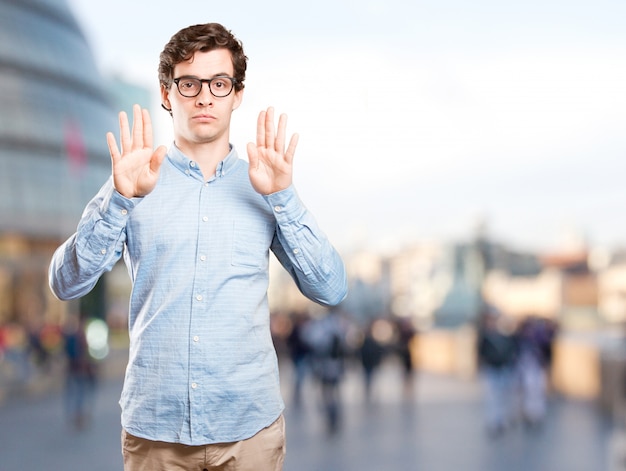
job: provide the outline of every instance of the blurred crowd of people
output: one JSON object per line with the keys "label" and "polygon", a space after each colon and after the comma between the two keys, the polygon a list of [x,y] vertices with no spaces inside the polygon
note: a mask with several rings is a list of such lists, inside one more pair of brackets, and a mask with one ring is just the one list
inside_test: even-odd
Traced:
{"label": "blurred crowd of people", "polygon": [[[373,386],[379,368],[388,357],[395,356],[395,365],[402,369],[404,397],[413,399],[416,369],[414,358],[418,333],[409,319],[380,317],[365,323],[357,323],[347,315],[338,310],[331,310],[324,316],[312,317],[306,313],[295,313],[289,317],[290,323],[284,338],[283,353],[288,354],[293,366],[293,384],[291,402],[294,407],[299,407],[303,400],[303,387],[307,378],[312,378],[326,413],[328,432],[333,433],[339,429],[341,421],[341,403],[340,386],[348,368],[359,371],[363,382],[363,396],[366,404],[373,401]],[[488,433],[492,436],[499,436],[511,427],[522,423],[531,430],[540,427],[546,417],[548,402],[550,369],[553,355],[553,346],[557,333],[557,324],[552,320],[536,316],[514,319],[494,310],[486,310],[478,319],[476,352],[479,377],[484,387],[485,420]]]}
{"label": "blurred crowd of people", "polygon": [[61,377],[65,379],[61,385],[64,392],[64,407],[68,424],[79,429],[83,428],[88,424],[97,377],[97,363],[91,355],[87,338],[87,317],[72,317],[63,325],[54,325],[34,324],[26,326],[16,323],[0,326],[0,387],[20,391],[27,390],[39,377],[52,381]]}
{"label": "blurred crowd of people", "polygon": [[495,437],[521,422],[530,428],[539,427],[544,421],[547,410],[549,387],[549,375],[553,354],[553,345],[557,332],[557,325],[551,320],[535,316],[528,316],[518,321],[493,310],[486,310],[479,320],[477,340],[477,352],[479,368],[485,387],[485,417],[488,433]]}
{"label": "blurred crowd of people", "polygon": [[[375,400],[375,381],[382,364],[391,357],[402,373],[402,383],[397,385],[407,399],[413,399],[416,369],[414,358],[418,332],[408,318],[381,317],[359,322],[339,309],[332,309],[320,316],[313,316],[303,311],[284,316],[289,322],[275,340],[279,355],[289,359],[293,367],[291,397],[291,406],[297,408],[302,405],[304,382],[310,381],[324,410],[328,433],[336,433],[341,427],[341,386],[348,369],[359,372],[362,382],[364,403],[369,404]],[[486,310],[478,321],[476,349],[478,368],[484,387],[485,419],[488,433],[497,437],[514,425],[522,423],[531,428],[540,427],[547,413],[552,348],[558,328],[553,321],[531,315],[519,321],[493,310]],[[84,427],[89,419],[89,411],[97,379],[97,364],[90,356],[85,331],[85,319],[76,318],[56,329],[18,329],[5,326],[0,333],[0,365],[11,365],[18,380],[25,381],[33,374],[33,369],[48,369],[52,359],[62,358],[65,370],[65,408],[69,422],[79,428]]]}
{"label": "blurred crowd of people", "polygon": [[53,361],[58,353],[62,352],[63,340],[61,326],[32,323],[26,325],[14,322],[0,325],[0,385],[6,386],[12,384],[18,385],[27,383],[39,372],[48,372],[52,366]]}
{"label": "blurred crowd of people", "polygon": [[311,378],[319,391],[320,401],[325,412],[327,429],[330,434],[337,432],[341,423],[341,397],[340,390],[347,368],[352,367],[360,368],[363,380],[363,393],[366,402],[371,402],[374,379],[384,360],[391,355],[396,355],[403,372],[403,385],[405,394],[412,394],[414,368],[411,345],[417,338],[417,332],[408,319],[375,318],[364,324],[359,324],[337,309],[332,309],[322,316],[315,318],[306,313],[295,313],[290,316],[291,325],[285,340],[285,347],[293,365],[293,382],[292,405],[297,408],[303,404],[303,386],[307,378]]}

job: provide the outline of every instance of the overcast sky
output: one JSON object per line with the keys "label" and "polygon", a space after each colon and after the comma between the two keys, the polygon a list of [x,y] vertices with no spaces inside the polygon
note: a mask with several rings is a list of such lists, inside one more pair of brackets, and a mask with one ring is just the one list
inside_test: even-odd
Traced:
{"label": "overcast sky", "polygon": [[412,240],[468,240],[477,221],[485,220],[491,237],[520,250],[556,250],[581,234],[593,245],[626,246],[626,27],[626,3],[622,0],[527,0],[521,3],[505,0],[320,0],[312,2],[242,0],[234,2],[205,1],[119,0],[69,0],[103,71],[144,85],[153,91],[159,144],[172,141],[168,115],[158,108],[157,66],[159,53],[172,34],[190,24],[216,21],[225,25],[242,40],[250,61],[243,104],[234,116],[231,140],[245,159],[245,144],[254,138],[257,112],[271,104],[289,115],[289,130],[301,134],[295,162],[295,183],[302,198],[336,245],[345,251],[363,244],[392,248]]}

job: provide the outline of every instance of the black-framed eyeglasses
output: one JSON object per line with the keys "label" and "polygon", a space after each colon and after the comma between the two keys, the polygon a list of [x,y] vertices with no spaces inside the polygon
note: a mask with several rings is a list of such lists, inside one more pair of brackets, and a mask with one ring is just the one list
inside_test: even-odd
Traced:
{"label": "black-framed eyeglasses", "polygon": [[209,79],[201,79],[194,77],[181,77],[173,79],[173,81],[176,85],[179,92],[182,96],[190,98],[198,96],[201,92],[203,83],[208,83],[210,92],[214,96],[220,98],[228,96],[232,91],[237,80],[233,77],[223,76],[220,76]]}

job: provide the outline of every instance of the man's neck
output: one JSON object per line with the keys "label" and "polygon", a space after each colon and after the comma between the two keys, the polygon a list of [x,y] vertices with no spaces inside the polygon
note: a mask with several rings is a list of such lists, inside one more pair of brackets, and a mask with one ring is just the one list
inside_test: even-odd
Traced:
{"label": "man's neck", "polygon": [[179,142],[177,139],[175,142],[178,148],[190,159],[196,162],[203,174],[205,180],[215,175],[217,165],[227,156],[230,151],[230,146],[228,142],[222,143],[218,143],[212,142],[200,144],[190,144],[186,142]]}

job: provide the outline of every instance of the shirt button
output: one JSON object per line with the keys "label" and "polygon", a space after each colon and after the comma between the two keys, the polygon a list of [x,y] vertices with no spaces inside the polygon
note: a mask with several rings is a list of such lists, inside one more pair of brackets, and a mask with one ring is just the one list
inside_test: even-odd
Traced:
{"label": "shirt button", "polygon": [[280,212],[284,209],[280,206],[275,206],[274,209],[276,212]]}
{"label": "shirt button", "polygon": [[197,387],[197,383],[194,382],[192,383],[191,384],[192,389],[196,389]]}
{"label": "shirt button", "polygon": [[196,342],[200,341],[199,340],[199,335],[198,337],[197,335],[193,337],[193,341]]}
{"label": "shirt button", "polygon": [[205,255],[201,255],[200,258],[200,260],[204,262],[205,260],[206,262],[207,257]]}
{"label": "shirt button", "polygon": [[129,212],[125,209],[122,209],[121,212],[122,215],[125,215]]}
{"label": "shirt button", "polygon": [[100,253],[103,255],[105,255],[107,251],[105,250],[107,249],[102,249]]}
{"label": "shirt button", "polygon": [[208,220],[208,218],[209,217],[205,216],[201,219],[205,222],[209,221]]}
{"label": "shirt button", "polygon": [[191,160],[190,165],[192,168],[195,168],[196,164],[193,160],[192,162]]}
{"label": "shirt button", "polygon": [[293,252],[295,254],[299,254],[300,252],[300,250],[298,249],[294,249]]}
{"label": "shirt button", "polygon": [[202,301],[203,297],[202,295],[197,295],[196,298],[198,301]]}

